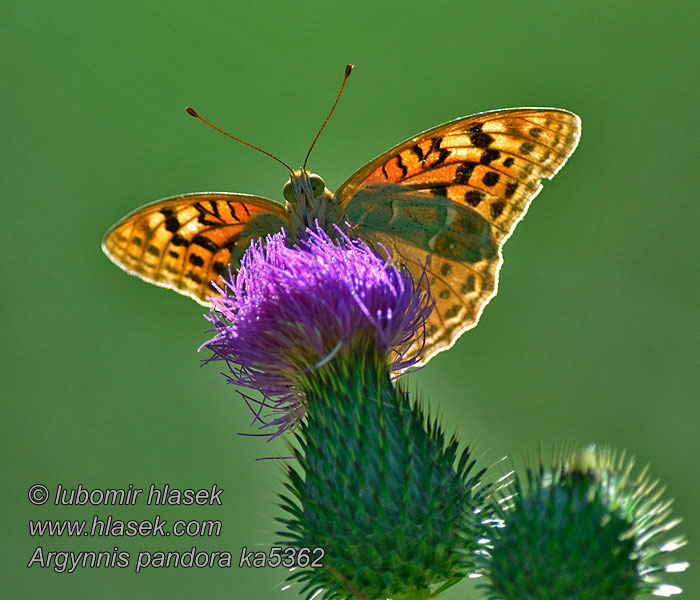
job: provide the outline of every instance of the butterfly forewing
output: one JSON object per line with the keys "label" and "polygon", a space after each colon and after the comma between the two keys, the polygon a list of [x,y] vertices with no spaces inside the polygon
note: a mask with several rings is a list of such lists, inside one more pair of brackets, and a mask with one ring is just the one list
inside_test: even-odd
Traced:
{"label": "butterfly forewing", "polygon": [[[419,364],[424,364],[435,353],[450,347],[463,332],[475,325],[486,303],[495,294],[501,262],[501,248],[541,187],[541,180],[552,177],[575,149],[580,135],[580,120],[576,115],[557,109],[513,109],[483,113],[450,122],[415,136],[378,157],[357,171],[339,187],[336,196],[359,234],[366,239],[383,243],[398,262],[406,264],[415,277],[425,268],[436,305],[427,325],[425,346]],[[417,346],[411,352],[416,353],[421,349]]]}
{"label": "butterfly forewing", "polygon": [[172,289],[205,305],[209,305],[207,298],[217,293],[211,284],[227,273],[229,263],[236,264],[251,241],[270,233],[278,232],[287,222],[283,207],[267,198],[233,193],[195,193],[165,199],[139,209],[124,218],[108,231],[103,242],[103,249],[113,262],[126,271],[156,285]]}

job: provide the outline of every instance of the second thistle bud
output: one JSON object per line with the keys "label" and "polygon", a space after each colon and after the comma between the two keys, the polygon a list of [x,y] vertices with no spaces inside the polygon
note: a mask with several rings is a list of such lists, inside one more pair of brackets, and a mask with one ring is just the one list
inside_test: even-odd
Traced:
{"label": "second thistle bud", "polygon": [[502,526],[493,530],[490,552],[485,569],[489,581],[486,586],[494,600],[634,600],[641,594],[651,592],[667,596],[680,593],[681,589],[658,581],[658,572],[683,570],[686,563],[670,563],[662,554],[683,545],[683,538],[665,539],[665,533],[677,523],[668,519],[669,502],[659,502],[659,493],[653,493],[656,484],[649,481],[644,473],[635,478],[631,477],[632,465],[610,453],[590,449],[573,453],[547,470],[543,465],[527,471],[525,478],[516,478],[513,484],[512,504],[500,513]]}

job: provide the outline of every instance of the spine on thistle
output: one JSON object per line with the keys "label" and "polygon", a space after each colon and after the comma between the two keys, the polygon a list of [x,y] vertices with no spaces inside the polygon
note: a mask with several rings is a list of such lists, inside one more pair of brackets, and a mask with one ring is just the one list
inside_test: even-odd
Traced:
{"label": "spine on thistle", "polygon": [[488,486],[483,483],[484,470],[477,470],[468,448],[459,452],[456,438],[447,439],[439,425],[424,413],[420,402],[411,402],[406,392],[392,382],[384,360],[371,350],[340,355],[323,367],[307,374],[303,385],[308,404],[307,417],[296,432],[295,456],[299,466],[288,466],[289,481],[282,505],[288,516],[283,520],[285,544],[326,549],[323,569],[303,569],[292,573],[291,579],[301,582],[308,596],[331,599],[427,598],[471,572],[490,510]]}

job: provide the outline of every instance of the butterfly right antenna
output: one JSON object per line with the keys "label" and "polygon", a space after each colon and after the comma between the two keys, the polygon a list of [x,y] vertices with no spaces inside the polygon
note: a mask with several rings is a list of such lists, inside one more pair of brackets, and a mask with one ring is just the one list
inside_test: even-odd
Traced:
{"label": "butterfly right antenna", "polygon": [[306,168],[306,164],[313,148],[323,129],[330,118],[337,105],[344,88],[346,82],[349,76],[352,71],[354,65],[348,64],[345,69],[344,78],[340,90],[334,103],[330,111],[323,124],[319,130],[308,151],[302,167],[304,169]]}

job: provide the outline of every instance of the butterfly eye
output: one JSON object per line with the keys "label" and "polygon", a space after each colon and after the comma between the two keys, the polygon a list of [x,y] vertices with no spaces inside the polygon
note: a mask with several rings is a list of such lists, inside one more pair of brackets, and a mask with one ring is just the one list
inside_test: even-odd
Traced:
{"label": "butterfly eye", "polygon": [[291,203],[294,202],[295,198],[294,191],[292,186],[291,181],[285,183],[283,190],[283,195],[284,199]]}
{"label": "butterfly eye", "polygon": [[309,177],[313,192],[316,197],[322,194],[325,188],[325,183],[321,177],[315,174],[311,174]]}

